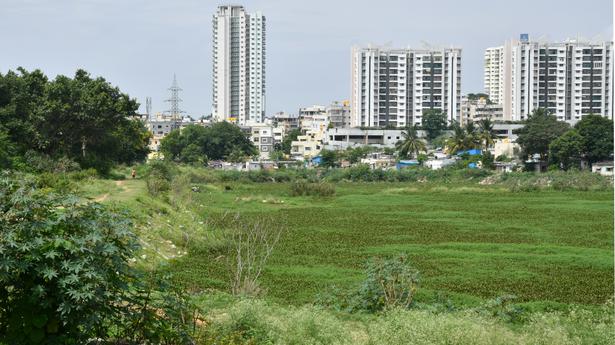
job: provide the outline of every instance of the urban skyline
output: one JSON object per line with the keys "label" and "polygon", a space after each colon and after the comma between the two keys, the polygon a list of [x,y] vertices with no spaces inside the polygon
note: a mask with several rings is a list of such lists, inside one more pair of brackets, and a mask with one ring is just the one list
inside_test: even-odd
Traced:
{"label": "urban skyline", "polygon": [[[382,7],[396,7],[399,11],[388,11],[386,16],[373,16],[368,3],[359,2],[331,4],[317,1],[309,4],[289,4],[277,1],[245,1],[241,4],[252,12],[261,10],[267,17],[268,26],[267,97],[267,116],[279,111],[296,112],[299,107],[311,104],[326,104],[333,100],[350,99],[350,79],[349,56],[352,45],[387,44],[393,48],[423,48],[422,40],[439,47],[458,47],[463,49],[463,69],[462,94],[483,91],[483,56],[485,48],[495,46],[526,32],[532,37],[557,42],[580,35],[591,39],[601,34],[603,40],[611,39],[611,2],[591,0],[582,17],[567,8],[566,2],[556,1],[533,2],[525,1],[493,7],[486,1],[465,1],[463,8],[454,1],[444,6],[407,4],[401,1],[384,1]],[[156,1],[131,4],[118,2],[115,6],[97,1],[55,3],[50,1],[17,2],[9,0],[4,3],[0,23],[3,41],[8,46],[18,47],[0,61],[1,73],[22,66],[28,69],[39,68],[52,77],[58,74],[72,75],[77,68],[84,68],[95,76],[102,75],[141,102],[141,111],[145,113],[145,97],[152,96],[154,112],[165,110],[166,90],[175,72],[182,89],[183,106],[188,114],[196,117],[209,114],[212,103],[212,51],[211,18],[219,4],[205,4],[195,1],[182,1],[171,4]],[[441,20],[436,23],[428,23],[419,16],[405,21],[402,12],[420,13],[437,9]],[[481,11],[481,23],[463,20],[466,11]],[[559,19],[544,25],[543,13]],[[339,13],[351,13],[350,20],[338,21]],[[534,11],[523,11],[529,5],[533,6]],[[129,18],[121,13],[137,13]],[[75,21],[63,20],[69,14]],[[42,54],[48,57],[43,61],[39,59]],[[11,27],[21,28],[16,33]]]}

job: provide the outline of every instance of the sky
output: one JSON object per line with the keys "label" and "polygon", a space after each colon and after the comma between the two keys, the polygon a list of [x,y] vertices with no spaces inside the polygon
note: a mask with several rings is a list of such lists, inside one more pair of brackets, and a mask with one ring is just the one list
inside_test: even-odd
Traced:
{"label": "sky", "polygon": [[[483,88],[483,54],[485,48],[500,45],[522,33],[529,33],[531,38],[558,41],[579,36],[591,39],[612,39],[613,26],[613,0],[426,0],[422,1],[410,0],[248,0],[240,2],[233,4],[243,4],[249,12],[262,11],[267,20],[266,111],[268,115],[281,111],[296,113],[299,107],[315,104],[326,105],[335,100],[350,99],[350,50],[352,46],[372,44],[399,47],[423,48],[427,44],[437,47],[462,47],[462,93],[481,92]],[[152,97],[153,112],[168,110],[168,89],[175,73],[182,92],[182,110],[195,118],[211,113],[212,85],[212,16],[221,2],[201,0],[0,0],[0,74],[21,66],[29,70],[40,69],[52,79],[59,74],[73,76],[76,69],[83,68],[95,76],[101,76],[141,103],[141,112],[145,112],[145,97]]]}

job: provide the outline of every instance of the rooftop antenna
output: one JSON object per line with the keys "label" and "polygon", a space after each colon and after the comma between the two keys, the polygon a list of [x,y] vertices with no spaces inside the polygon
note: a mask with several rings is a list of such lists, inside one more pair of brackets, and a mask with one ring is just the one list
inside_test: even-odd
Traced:
{"label": "rooftop antenna", "polygon": [[183,101],[179,97],[179,92],[183,90],[178,86],[175,73],[174,75],[172,87],[168,88],[170,92],[170,98],[164,101],[170,103],[171,108],[165,112],[170,114],[174,122],[179,123],[181,114],[185,112],[179,109],[179,103]]}

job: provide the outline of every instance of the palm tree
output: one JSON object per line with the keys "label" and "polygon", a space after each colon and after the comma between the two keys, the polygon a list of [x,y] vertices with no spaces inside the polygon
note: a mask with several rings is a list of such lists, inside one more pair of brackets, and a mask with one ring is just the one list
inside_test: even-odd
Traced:
{"label": "palm tree", "polygon": [[465,137],[463,143],[463,150],[467,150],[477,148],[475,147],[480,147],[480,142],[481,140],[479,135],[480,133],[478,132],[476,127],[473,122],[468,122],[465,127]]}
{"label": "palm tree", "polygon": [[466,131],[457,123],[452,124],[453,130],[453,135],[446,142],[447,152],[450,154],[454,154],[459,151],[465,150],[466,146],[467,136]]}
{"label": "palm tree", "polygon": [[406,130],[402,132],[402,140],[396,144],[396,148],[399,152],[400,157],[407,157],[409,153],[414,153],[414,158],[417,158],[419,153],[422,151],[426,151],[426,147],[425,143],[418,135],[418,131],[413,127],[408,126]]}
{"label": "palm tree", "polygon": [[490,146],[494,144],[496,137],[497,137],[493,127],[493,124],[489,118],[486,118],[479,121],[479,135],[481,140],[481,144],[484,144],[484,149],[487,150]]}

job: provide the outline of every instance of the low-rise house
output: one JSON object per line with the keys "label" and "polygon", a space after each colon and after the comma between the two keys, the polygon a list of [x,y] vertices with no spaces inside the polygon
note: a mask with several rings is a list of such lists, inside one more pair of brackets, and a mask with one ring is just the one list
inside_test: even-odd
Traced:
{"label": "low-rise house", "polygon": [[[378,148],[395,148],[396,143],[403,139],[402,134],[403,130],[399,129],[373,129],[351,128],[330,128],[325,131],[323,142],[325,148],[329,150],[344,150],[348,148],[364,146],[370,146]],[[419,131],[420,136],[424,135],[423,131]]]}
{"label": "low-rise house", "polygon": [[517,164],[513,162],[494,162],[494,164],[496,172],[503,173],[507,173],[515,171]]}
{"label": "low-rise house", "polygon": [[394,157],[380,152],[376,152],[374,153],[369,153],[366,157],[361,159],[361,164],[365,164],[369,165],[371,169],[387,169],[395,166],[396,162]]}
{"label": "low-rise house", "polygon": [[592,171],[593,173],[597,173],[604,176],[614,176],[613,171],[614,165],[613,161],[603,161],[601,162],[597,162],[592,164]]}
{"label": "low-rise house", "polygon": [[428,160],[425,162],[425,166],[433,170],[438,170],[452,165],[456,163],[457,160],[453,158],[443,158],[441,159],[434,159]]}
{"label": "low-rise house", "polygon": [[270,125],[264,124],[260,124],[258,125],[253,125],[251,128],[250,139],[258,150],[259,152],[259,158],[262,160],[266,160],[270,159],[270,155],[274,150],[276,144],[280,144],[284,137],[284,127],[275,127]]}
{"label": "low-rise house", "polygon": [[518,156],[521,149],[520,145],[513,141],[509,138],[504,138],[500,139],[494,140],[494,144],[491,150],[490,150],[494,157],[505,156],[511,158]]}

